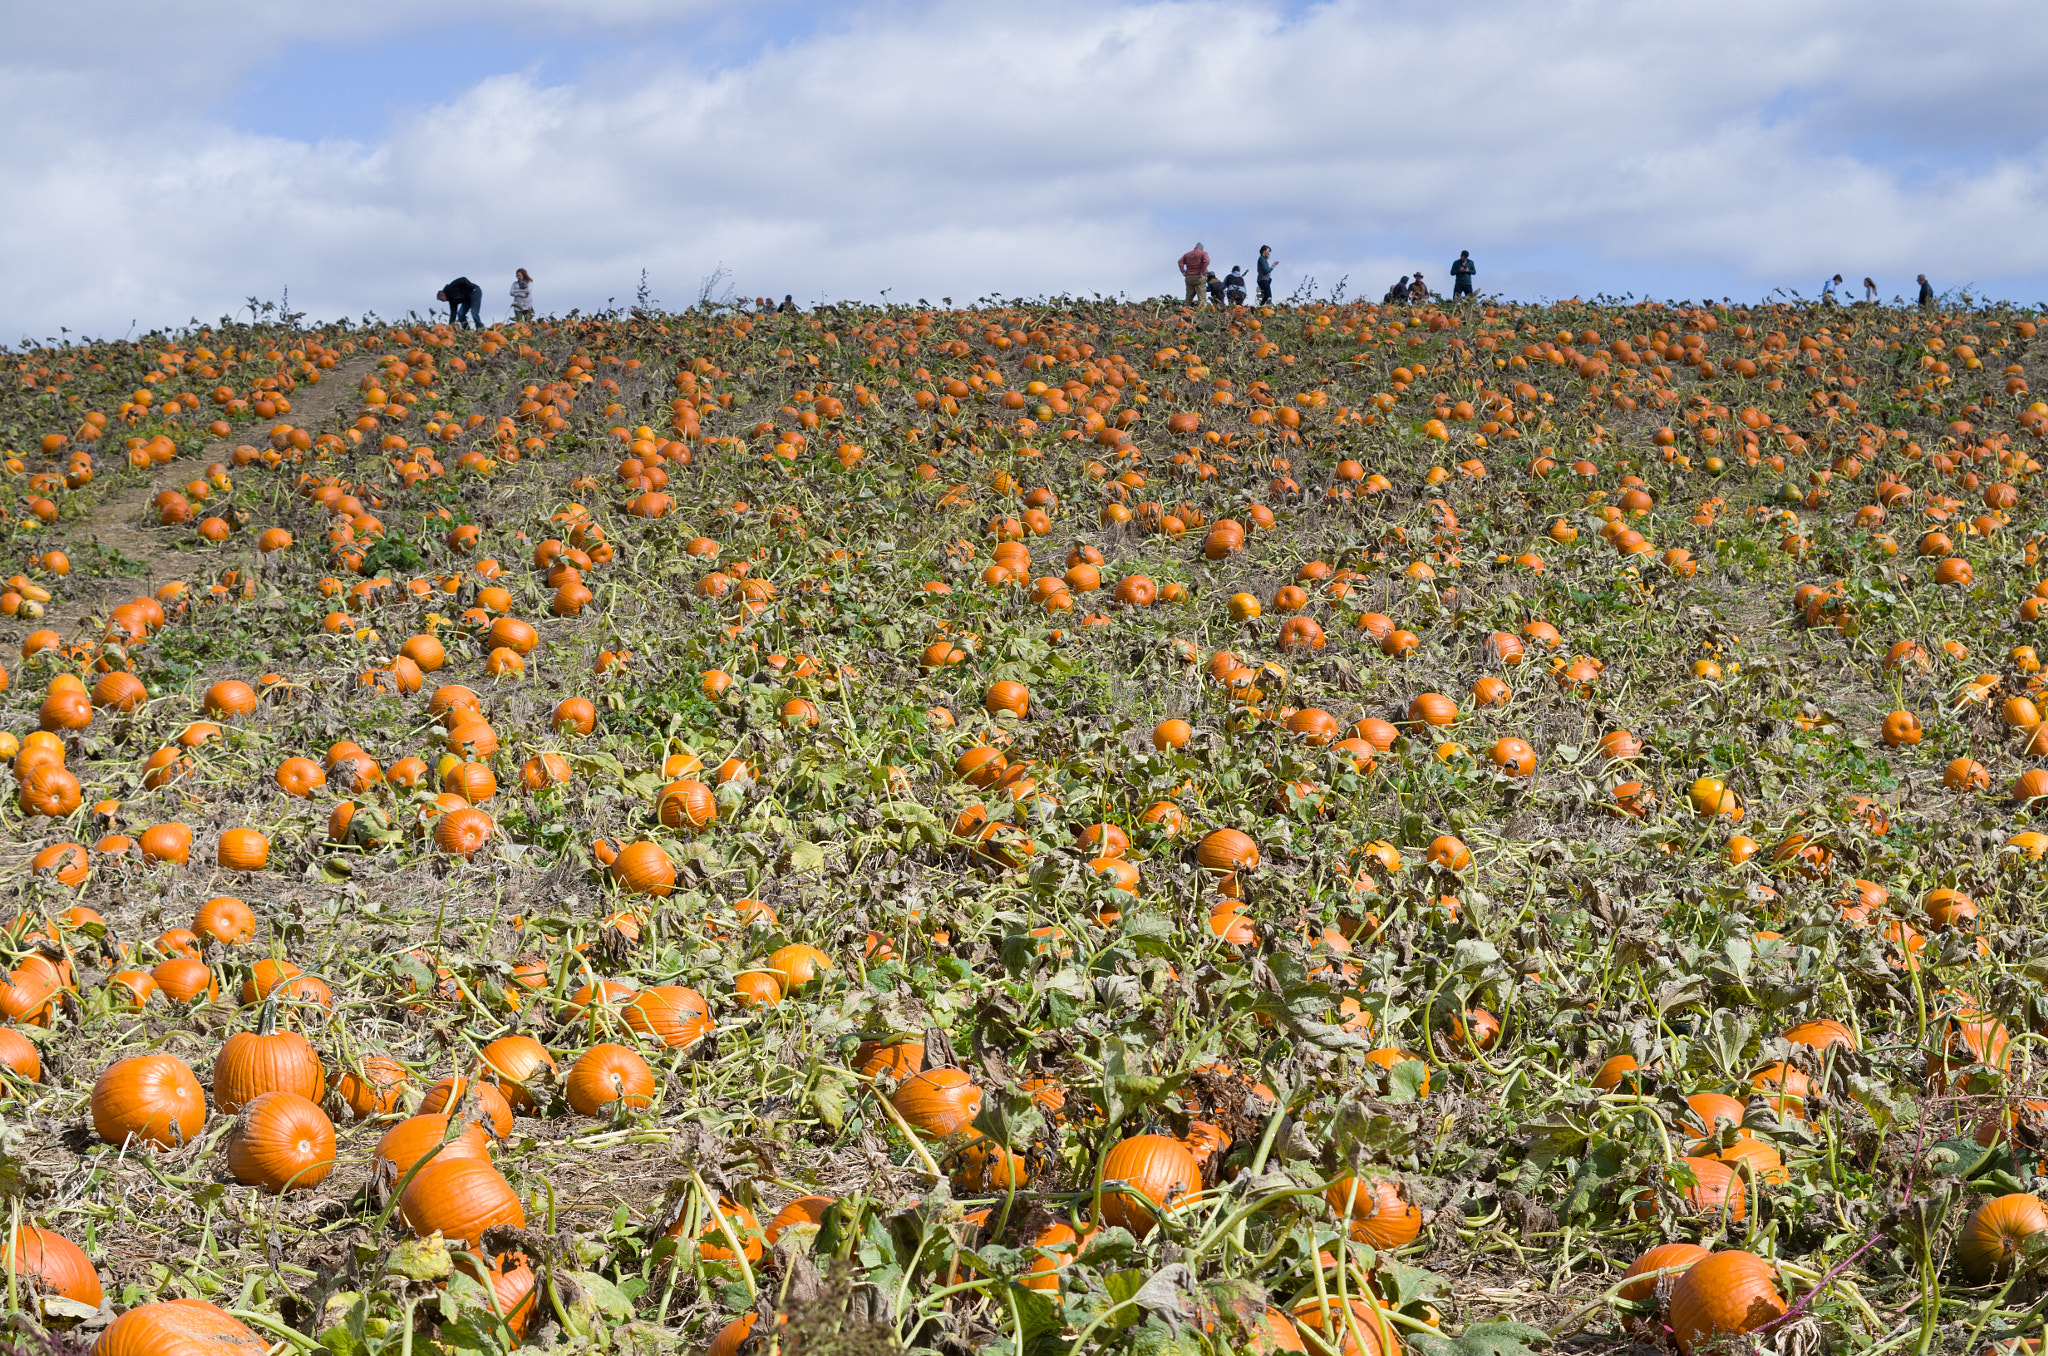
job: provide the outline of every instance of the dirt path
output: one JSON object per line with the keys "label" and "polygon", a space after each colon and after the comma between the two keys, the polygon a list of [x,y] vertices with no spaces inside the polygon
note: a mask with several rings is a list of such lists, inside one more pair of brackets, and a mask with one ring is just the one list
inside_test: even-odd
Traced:
{"label": "dirt path", "polygon": [[[45,617],[36,623],[11,623],[6,638],[17,643],[30,628],[46,627],[69,639],[87,622],[104,615],[114,606],[172,580],[191,577],[219,561],[219,554],[176,550],[163,532],[155,531],[151,501],[163,488],[179,488],[202,474],[206,464],[226,460],[233,447],[246,443],[265,444],[269,428],[280,421],[311,429],[356,401],[356,382],[376,364],[373,355],[354,355],[323,374],[318,385],[300,384],[290,396],[291,412],[273,419],[252,418],[236,423],[228,436],[208,442],[199,451],[152,468],[147,481],[114,491],[79,519],[57,524],[45,538],[45,548],[67,551],[75,569],[64,581]],[[101,558],[81,548],[96,542],[102,550],[140,565],[141,574],[86,574]],[[100,629],[96,623],[90,630],[96,640]]]}

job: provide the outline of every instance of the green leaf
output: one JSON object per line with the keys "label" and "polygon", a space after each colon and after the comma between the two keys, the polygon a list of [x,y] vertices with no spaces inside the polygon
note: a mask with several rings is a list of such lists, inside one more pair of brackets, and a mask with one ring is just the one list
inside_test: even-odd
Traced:
{"label": "green leaf", "polygon": [[1387,1101],[1400,1103],[1411,1102],[1418,1099],[1428,1076],[1427,1065],[1418,1060],[1405,1060],[1396,1063],[1388,1073],[1389,1088]]}
{"label": "green leaf", "polygon": [[790,871],[797,873],[807,873],[822,870],[825,864],[824,849],[814,842],[799,840],[790,845],[788,856]]}
{"label": "green leaf", "polygon": [[1468,1325],[1460,1336],[1452,1340],[1439,1334],[1409,1331],[1402,1333],[1404,1343],[1424,1356],[1521,1356],[1533,1348],[1548,1344],[1548,1334],[1540,1329],[1508,1320],[1488,1320]]}
{"label": "green leaf", "polygon": [[851,1079],[841,1072],[822,1064],[814,1057],[812,1061],[813,1078],[807,1100],[812,1110],[836,1133],[843,1127],[854,1084]]}

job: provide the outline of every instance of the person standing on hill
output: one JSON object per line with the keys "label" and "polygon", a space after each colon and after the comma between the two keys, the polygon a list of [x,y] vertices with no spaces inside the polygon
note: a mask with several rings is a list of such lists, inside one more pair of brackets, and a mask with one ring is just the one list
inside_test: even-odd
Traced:
{"label": "person standing on hill", "polygon": [[1469,251],[1461,251],[1459,258],[1451,265],[1450,271],[1454,281],[1453,299],[1475,295],[1472,279],[1476,273],[1476,265],[1471,259]]}
{"label": "person standing on hill", "polygon": [[1925,274],[1920,274],[1917,279],[1919,286],[1917,301],[1920,307],[1924,309],[1931,309],[1937,297]]}
{"label": "person standing on hill", "polygon": [[1270,305],[1272,301],[1272,293],[1274,265],[1271,246],[1262,244],[1256,264],[1259,305]]}
{"label": "person standing on hill", "polygon": [[511,304],[515,320],[531,320],[533,314],[532,295],[532,278],[525,268],[517,268],[511,290]]}
{"label": "person standing on hill", "polygon": [[1877,286],[1872,278],[1866,277],[1863,282],[1864,290],[1864,303],[1875,306],[1879,300],[1879,294]]}
{"label": "person standing on hill", "polygon": [[465,277],[458,277],[438,292],[436,299],[449,305],[451,309],[451,324],[463,328],[481,328],[480,311],[483,288]]}
{"label": "person standing on hill", "polygon": [[1178,260],[1178,268],[1184,279],[1187,304],[1194,304],[1199,301],[1210,270],[1210,258],[1200,241]]}

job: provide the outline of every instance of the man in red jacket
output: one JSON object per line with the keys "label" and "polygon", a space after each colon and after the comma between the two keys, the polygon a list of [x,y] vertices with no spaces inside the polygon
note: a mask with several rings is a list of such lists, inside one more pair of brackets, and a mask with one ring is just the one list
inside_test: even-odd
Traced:
{"label": "man in red jacket", "polygon": [[1178,266],[1184,279],[1187,304],[1195,304],[1200,300],[1210,266],[1210,257],[1198,241],[1194,248],[1179,259]]}

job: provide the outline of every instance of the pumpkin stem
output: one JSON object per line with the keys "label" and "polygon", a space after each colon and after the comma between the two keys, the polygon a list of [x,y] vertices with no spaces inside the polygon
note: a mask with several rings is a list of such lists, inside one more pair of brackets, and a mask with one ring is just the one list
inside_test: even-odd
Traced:
{"label": "pumpkin stem", "polygon": [[276,1027],[278,1000],[274,993],[266,997],[258,1019],[256,1033],[260,1036],[268,1036],[274,1034]]}

